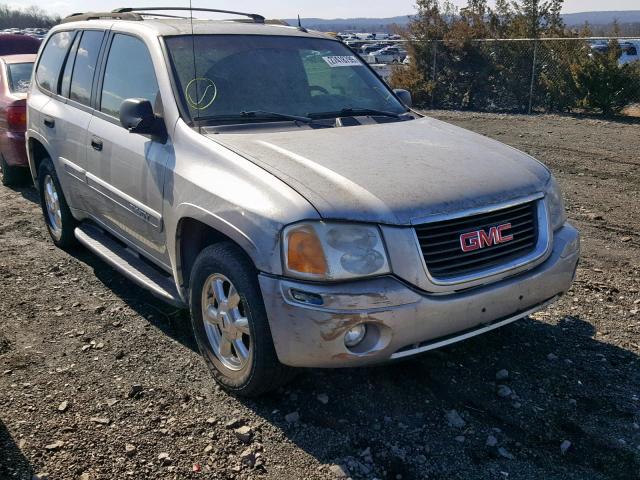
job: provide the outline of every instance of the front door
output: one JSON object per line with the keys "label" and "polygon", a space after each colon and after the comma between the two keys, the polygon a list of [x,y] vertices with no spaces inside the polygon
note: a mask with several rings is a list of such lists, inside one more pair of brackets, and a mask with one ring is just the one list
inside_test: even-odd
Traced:
{"label": "front door", "polygon": [[134,244],[154,259],[166,264],[167,256],[162,216],[163,184],[167,163],[172,157],[172,147],[170,141],[163,143],[149,136],[129,133],[119,122],[119,110],[123,101],[130,98],[149,99],[157,110],[161,110],[159,91],[153,64],[147,48],[143,41],[134,36],[116,33],[111,39],[102,80],[99,84],[96,110],[88,128],[88,157],[87,183],[96,194],[94,216],[118,234]]}

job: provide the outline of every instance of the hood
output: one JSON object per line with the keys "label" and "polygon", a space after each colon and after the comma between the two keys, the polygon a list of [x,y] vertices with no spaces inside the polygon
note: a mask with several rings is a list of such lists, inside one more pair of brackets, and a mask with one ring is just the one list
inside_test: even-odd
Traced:
{"label": "hood", "polygon": [[425,117],[417,120],[350,127],[242,134],[214,134],[210,138],[252,161],[283,181],[304,196],[318,211],[323,218],[401,225],[416,223],[430,215],[443,214],[505,202],[543,191],[550,175],[543,165],[528,155],[491,139],[437,120]]}

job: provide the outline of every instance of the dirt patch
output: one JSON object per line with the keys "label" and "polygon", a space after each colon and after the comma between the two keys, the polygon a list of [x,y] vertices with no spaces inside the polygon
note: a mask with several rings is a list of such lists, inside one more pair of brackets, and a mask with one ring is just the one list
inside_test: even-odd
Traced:
{"label": "dirt patch", "polygon": [[[0,332],[11,341],[11,350],[0,353],[0,478],[30,479],[34,472],[47,472],[51,479],[72,478],[221,478],[309,479],[336,478],[339,464],[355,479],[478,479],[497,478],[538,479],[633,479],[640,473],[640,171],[637,124],[554,116],[518,116],[433,112],[435,116],[510,144],[539,158],[553,169],[564,189],[571,221],[582,230],[584,256],[574,288],[558,303],[538,315],[470,341],[398,364],[366,369],[306,372],[286,389],[256,401],[237,400],[215,387],[195,349],[186,314],[165,306],[82,249],[68,253],[53,248],[47,237],[33,190],[0,188]],[[240,424],[250,427],[249,437],[234,432]]]}
{"label": "dirt patch", "polygon": [[8,339],[4,338],[2,334],[0,334],[0,355],[1,355],[8,352],[10,348],[10,343]]}

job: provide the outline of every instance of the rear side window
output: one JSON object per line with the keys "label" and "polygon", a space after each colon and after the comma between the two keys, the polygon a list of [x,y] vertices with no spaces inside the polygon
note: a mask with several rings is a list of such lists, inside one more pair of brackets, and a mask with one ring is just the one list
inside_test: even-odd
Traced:
{"label": "rear side window", "polygon": [[71,81],[71,77],[73,69],[74,61],[80,40],[80,35],[76,35],[75,39],[73,43],[65,65],[62,77],[60,90],[60,94],[65,97],[69,96],[70,85]]}
{"label": "rear side window", "polygon": [[7,65],[9,91],[19,93],[27,92],[33,67],[33,63],[16,63]]}
{"label": "rear side window", "polygon": [[106,114],[118,118],[121,104],[127,99],[132,98],[148,99],[154,106],[159,90],[150,54],[142,41],[130,35],[116,34],[112,42],[105,70],[102,89],[100,110]]}
{"label": "rear side window", "polygon": [[69,98],[85,105],[89,105],[91,96],[92,85],[96,68],[96,64],[102,41],[104,34],[100,31],[93,31],[89,30],[84,32],[80,41],[75,60],[71,82]]}
{"label": "rear side window", "polygon": [[44,89],[50,92],[57,93],[58,80],[60,76],[60,71],[63,64],[75,32],[64,31],[56,33],[49,39],[41,56],[38,65],[36,73],[36,79],[39,86]]}

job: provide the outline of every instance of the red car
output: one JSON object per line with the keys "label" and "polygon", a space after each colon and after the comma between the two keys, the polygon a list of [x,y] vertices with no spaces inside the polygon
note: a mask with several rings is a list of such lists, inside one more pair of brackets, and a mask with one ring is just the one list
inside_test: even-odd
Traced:
{"label": "red car", "polygon": [[24,54],[20,55],[9,55],[0,57],[0,167],[2,171],[2,185],[9,185],[21,182],[28,178],[28,163],[25,144],[26,118],[26,102],[27,92],[36,55],[32,54]]}
{"label": "red car", "polygon": [[35,54],[38,52],[41,42],[40,40],[26,35],[16,34],[2,34],[0,37],[0,56],[23,54]]}

